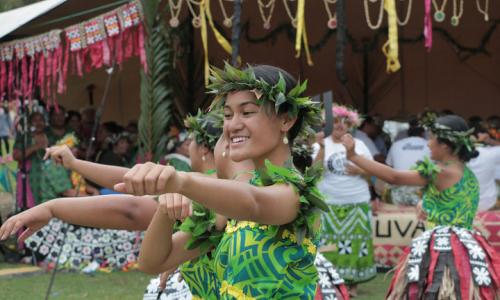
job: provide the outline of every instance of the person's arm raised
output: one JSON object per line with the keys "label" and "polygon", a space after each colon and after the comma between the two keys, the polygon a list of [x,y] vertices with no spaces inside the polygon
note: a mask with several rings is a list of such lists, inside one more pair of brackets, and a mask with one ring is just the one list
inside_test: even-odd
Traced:
{"label": "person's arm raised", "polygon": [[78,225],[110,229],[139,230],[145,230],[150,222],[157,206],[156,201],[151,197],[146,196],[142,197],[127,195],[109,195],[107,196],[99,196],[55,199],[34,207],[10,218],[4,223],[0,229],[0,240],[5,239],[14,234],[24,227],[28,228],[19,238],[21,242],[44,226],[54,217],[66,222]]}
{"label": "person's arm raised", "polygon": [[130,169],[126,168],[95,163],[75,158],[69,147],[65,146],[54,146],[46,149],[45,159],[50,158],[56,162],[61,164],[66,168],[70,169],[77,172],[85,178],[101,186],[111,189],[118,183],[122,182],[122,178]]}
{"label": "person's arm raised", "polygon": [[354,151],[355,147],[355,142],[353,138],[350,134],[346,134],[342,139],[342,142],[346,149],[347,158],[369,174],[377,177],[391,184],[398,185],[424,186],[427,184],[427,180],[420,175],[417,171],[402,171],[396,170],[381,163],[366,158],[358,154]]}
{"label": "person's arm raised", "polygon": [[228,180],[216,179],[205,176],[195,176],[188,173],[178,172],[172,167],[147,163],[134,168],[125,175],[122,183],[115,186],[116,191],[138,195],[158,195],[168,193],[179,193],[226,217],[241,220],[246,220],[271,225],[281,225],[290,223],[297,217],[299,206],[299,196],[291,185],[279,184],[263,187],[257,187],[250,184]]}

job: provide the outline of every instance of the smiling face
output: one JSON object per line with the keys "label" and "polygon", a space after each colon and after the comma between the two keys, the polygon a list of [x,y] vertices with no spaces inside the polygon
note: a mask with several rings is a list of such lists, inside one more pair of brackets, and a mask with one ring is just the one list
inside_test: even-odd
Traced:
{"label": "smiling face", "polygon": [[228,94],[224,108],[224,130],[225,138],[229,141],[230,155],[231,159],[237,162],[248,159],[260,159],[268,156],[268,154],[279,146],[283,139],[283,135],[289,128],[285,123],[283,119],[271,113],[266,113],[262,106],[257,105],[255,94],[249,91],[239,91]]}
{"label": "smiling face", "polygon": [[215,165],[217,172],[217,177],[223,179],[236,179],[234,177],[242,174],[247,173],[255,169],[253,163],[249,160],[242,161],[237,163],[231,160],[229,153],[229,145],[223,134],[217,142],[214,148],[214,155]]}
{"label": "smiling face", "polygon": [[351,130],[352,126],[351,122],[346,118],[335,118],[334,121],[333,129],[332,134],[333,139],[338,140],[339,140],[347,133]]}
{"label": "smiling face", "polygon": [[30,122],[31,120],[31,125],[33,128],[35,133],[40,133],[44,132],[46,126],[44,117],[42,114],[34,113],[31,117]]}

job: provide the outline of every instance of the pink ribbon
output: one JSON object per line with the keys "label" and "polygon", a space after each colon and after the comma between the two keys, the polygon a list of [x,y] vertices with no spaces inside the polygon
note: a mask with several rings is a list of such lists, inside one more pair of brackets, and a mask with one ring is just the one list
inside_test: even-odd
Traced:
{"label": "pink ribbon", "polygon": [[431,0],[425,0],[425,8],[424,27],[425,47],[429,51],[431,50],[432,46],[432,27],[431,6]]}
{"label": "pink ribbon", "polygon": [[139,37],[138,40],[139,53],[141,65],[142,65],[145,73],[147,73],[148,69],[146,54],[145,46],[144,29],[142,24],[141,22],[138,26]]}

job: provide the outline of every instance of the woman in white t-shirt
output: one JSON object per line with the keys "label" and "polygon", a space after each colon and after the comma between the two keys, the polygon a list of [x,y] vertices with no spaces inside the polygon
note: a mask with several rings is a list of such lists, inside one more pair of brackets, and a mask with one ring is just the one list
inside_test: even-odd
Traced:
{"label": "woman in white t-shirt", "polygon": [[495,207],[498,195],[495,177],[496,170],[500,165],[500,146],[495,146],[491,147],[487,146],[479,146],[476,148],[479,153],[478,157],[468,162],[467,166],[471,169],[478,179],[480,190],[479,211],[486,211],[494,207]]}
{"label": "woman in white t-shirt", "polygon": [[[322,162],[324,169],[323,178],[318,187],[325,197],[325,200],[329,207],[329,212],[323,214],[322,251],[325,257],[335,265],[340,275],[346,282],[352,295],[356,295],[356,284],[372,279],[376,274],[376,270],[374,262],[371,223],[370,193],[368,184],[363,171],[347,160],[345,147],[341,143],[342,136],[359,125],[360,120],[356,111],[343,106],[333,105],[334,124],[332,134],[323,140],[315,160]],[[355,151],[369,159],[373,159],[368,148],[362,141],[356,139]]]}

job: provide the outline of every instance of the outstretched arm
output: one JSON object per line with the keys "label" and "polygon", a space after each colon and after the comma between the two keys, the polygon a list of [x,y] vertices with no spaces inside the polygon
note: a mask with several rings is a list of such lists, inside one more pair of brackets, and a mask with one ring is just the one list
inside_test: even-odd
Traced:
{"label": "outstretched arm", "polygon": [[398,185],[426,186],[427,182],[417,171],[402,171],[396,170],[383,164],[366,158],[356,153],[354,149],[355,142],[351,135],[347,134],[343,137],[342,143],[346,148],[347,158],[369,174],[377,177],[391,184]]}
{"label": "outstretched arm", "polygon": [[44,226],[54,217],[73,224],[94,227],[112,229],[139,230],[145,230],[152,218],[157,206],[156,201],[151,197],[139,197],[127,195],[109,195],[107,196],[79,197],[75,198],[62,198],[49,201],[9,218],[0,229],[0,241],[14,234],[24,227],[28,227],[20,237],[21,242]]}
{"label": "outstretched arm", "polygon": [[245,183],[229,180],[216,179],[205,176],[196,176],[189,173],[178,172],[172,167],[147,163],[143,165],[137,165],[124,176],[124,183],[115,186],[115,190],[131,194],[140,195],[148,194],[157,195],[168,193],[179,193],[222,215],[239,220],[247,220],[270,225],[280,225],[290,223],[296,218],[299,207],[299,196],[291,185],[279,184],[263,187],[258,187]]}
{"label": "outstretched arm", "polygon": [[62,164],[66,168],[73,170],[80,174],[85,178],[101,186],[112,189],[114,185],[122,181],[123,176],[130,170],[127,168],[100,164],[82,160],[76,159],[68,146],[64,145],[65,146],[54,146],[46,149],[45,159],[50,158],[56,162]]}

